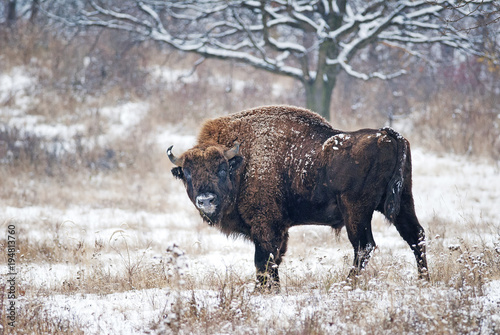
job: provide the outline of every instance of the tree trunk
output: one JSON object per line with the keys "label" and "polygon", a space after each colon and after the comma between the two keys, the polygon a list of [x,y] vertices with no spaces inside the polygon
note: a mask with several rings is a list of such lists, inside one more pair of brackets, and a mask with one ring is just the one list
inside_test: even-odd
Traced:
{"label": "tree trunk", "polygon": [[327,40],[320,44],[318,51],[316,69],[314,77],[303,81],[306,93],[306,104],[307,108],[319,114],[329,121],[330,119],[330,106],[333,90],[336,84],[337,76],[341,70],[338,65],[328,65],[328,59],[335,59],[338,55],[338,47],[331,41]]}
{"label": "tree trunk", "polygon": [[6,11],[7,15],[6,18],[7,24],[10,28],[11,27],[14,25],[17,18],[16,9],[16,0],[8,0],[6,3]]}
{"label": "tree trunk", "polygon": [[31,10],[31,14],[29,19],[29,23],[34,24],[37,17],[39,11],[40,1],[38,0],[34,0],[32,1]]}
{"label": "tree trunk", "polygon": [[336,78],[331,78],[325,82],[323,78],[312,81],[303,83],[305,88],[306,96],[306,107],[311,110],[319,114],[325,118],[325,119],[330,120],[330,107],[331,99],[336,80]]}

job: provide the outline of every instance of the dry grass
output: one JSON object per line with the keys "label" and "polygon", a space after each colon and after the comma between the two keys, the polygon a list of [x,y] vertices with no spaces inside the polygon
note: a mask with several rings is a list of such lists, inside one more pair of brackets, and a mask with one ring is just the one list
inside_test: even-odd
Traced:
{"label": "dry grass", "polygon": [[411,75],[388,82],[375,81],[363,82],[342,76],[334,93],[332,105],[332,122],[337,128],[354,129],[365,127],[377,128],[383,125],[391,125],[400,131],[415,145],[426,148],[431,151],[453,153],[475,157],[486,157],[495,162],[500,159],[500,98],[498,85],[500,76],[500,72],[489,72],[484,67],[481,73],[478,61],[473,61],[478,72],[467,73],[470,77],[484,76],[483,82],[472,85],[468,82],[449,82],[446,77],[436,78],[432,71],[427,72],[415,71]]}
{"label": "dry grass", "polygon": [[[202,275],[188,266],[204,255],[196,251],[196,246],[188,244],[185,252],[179,248],[137,238],[143,226],[114,231],[109,239],[99,238],[99,234],[91,234],[76,227],[76,223],[55,221],[49,218],[40,220],[6,222],[20,227],[18,233],[20,277],[25,279],[17,286],[23,308],[18,315],[17,331],[24,330],[37,334],[70,333],[84,328],[83,320],[54,317],[47,304],[55,295],[76,301],[94,294],[103,298],[121,293],[161,289],[164,295],[152,294],[157,310],[157,318],[147,327],[158,333],[181,333],[208,334],[221,331],[235,333],[321,334],[343,331],[351,333],[416,333],[435,334],[495,332],[499,330],[493,319],[484,317],[496,311],[494,306],[477,302],[484,298],[485,288],[489,282],[500,279],[500,239],[494,244],[474,242],[475,237],[482,237],[484,232],[497,230],[493,224],[482,224],[473,234],[465,235],[452,223],[432,222],[428,231],[430,236],[436,232],[435,227],[447,227],[440,237],[429,237],[430,282],[417,281],[412,257],[401,257],[401,251],[389,249],[387,245],[380,246],[361,275],[355,290],[346,286],[344,281],[351,261],[351,249],[343,231],[337,241],[333,232],[327,236],[321,229],[309,235],[299,229],[291,232],[290,252],[281,268],[283,285],[281,294],[262,294],[253,292],[253,273],[242,274],[238,266],[214,269]],[[46,273],[48,268],[61,268],[64,272],[54,272],[53,281],[37,281],[31,277],[35,272]],[[451,245],[445,234],[468,236]],[[381,224],[374,224],[375,234],[388,229]],[[209,235],[218,235],[213,229],[205,232]],[[0,254],[0,262],[5,263],[5,254]],[[47,232],[42,236],[28,231]],[[329,252],[331,257],[323,257],[322,252]]]}
{"label": "dry grass", "polygon": [[[228,248],[221,247],[219,233],[201,224],[184,227],[186,223],[198,222],[194,212],[188,212],[177,197],[183,188],[172,180],[164,152],[150,135],[169,127],[179,127],[193,133],[202,119],[258,105],[277,103],[301,104],[301,87],[286,80],[228,63],[207,61],[197,69],[198,81],[173,84],[149,79],[146,70],[155,65],[189,70],[193,57],[163,52],[151,46],[131,49],[124,40],[105,35],[95,44],[89,36],[65,44],[41,31],[21,35],[18,40],[8,39],[9,48],[2,48],[0,67],[5,74],[14,67],[36,70],[36,86],[0,102],[0,108],[17,108],[22,105],[22,95],[33,97],[22,113],[40,118],[44,124],[83,124],[83,130],[71,138],[55,137],[47,138],[12,127],[0,127],[0,187],[0,201],[5,208],[25,210],[0,223],[1,229],[10,224],[18,226],[19,308],[16,330],[8,328],[4,314],[0,319],[3,333],[82,334],[89,328],[88,321],[70,312],[55,312],[53,307],[59,299],[67,299],[70,311],[72,303],[87,299],[104,300],[124,294],[145,292],[152,295],[143,304],[152,308],[154,316],[146,329],[161,334],[255,333],[259,334],[396,333],[452,334],[500,332],[498,320],[487,316],[498,311],[498,307],[480,303],[489,282],[500,280],[500,232],[496,224],[489,222],[446,222],[438,218],[426,223],[429,239],[430,283],[416,280],[414,261],[409,250],[380,244],[354,291],[343,282],[351,264],[352,250],[344,232],[336,239],[333,232],[320,229],[296,229],[291,234],[289,251],[281,268],[283,285],[281,294],[259,294],[253,291],[252,245],[237,241]],[[498,97],[470,96],[457,115],[454,90],[434,97],[424,106],[410,99],[403,105],[412,109],[412,142],[437,150],[498,158]],[[355,110],[357,87],[339,87],[335,101],[341,106],[334,122],[339,128],[381,127],[387,116],[375,109]],[[100,140],[114,125],[101,113],[105,107],[119,105],[124,101],[147,101],[150,108],[142,120],[121,137],[104,142]],[[364,89],[363,106],[374,106],[380,91],[373,91],[371,82]],[[373,222],[377,234],[387,234],[387,223],[378,219]],[[206,257],[226,259],[227,265],[209,267]],[[286,88],[278,95],[270,94],[276,81]],[[113,49],[118,49],[124,61],[113,64]],[[84,69],[84,59],[89,54],[97,59]],[[52,149],[62,146],[78,148],[59,153]],[[497,236],[495,244],[482,240],[484,236]],[[174,241],[182,245],[182,250],[167,247]],[[5,253],[0,253],[0,264],[8,262]],[[105,79],[98,62],[107,65]],[[115,220],[113,210],[120,211],[121,220]],[[0,249],[5,251],[5,239],[0,239]],[[213,84],[220,77],[226,78],[223,84]],[[235,262],[225,254],[237,254]]]}
{"label": "dry grass", "polygon": [[476,92],[464,97],[460,92],[450,91],[435,97],[427,104],[421,107],[422,112],[414,116],[414,126],[415,130],[412,136],[416,138],[421,138],[421,144],[438,152],[450,152],[462,155],[472,155],[492,158],[494,160],[500,160],[500,121],[498,109],[500,98],[480,92]]}
{"label": "dry grass", "polygon": [[22,309],[19,309],[18,320],[14,329],[10,328],[6,323],[2,322],[4,334],[19,334],[21,333],[37,335],[49,335],[76,334],[78,335],[85,334],[84,330],[70,320],[66,320],[59,318],[54,318],[46,309],[42,303],[37,298],[32,301],[30,301],[25,304]]}
{"label": "dry grass", "polygon": [[[21,268],[19,278],[25,278],[18,287],[21,297],[18,301],[24,305],[18,316],[17,329],[42,334],[54,332],[70,333],[84,326],[77,321],[53,316],[46,305],[46,300],[55,295],[76,299],[93,293],[102,297],[123,292],[161,288],[167,295],[165,305],[157,311],[157,319],[149,326],[153,331],[201,334],[219,332],[222,326],[227,332],[244,333],[250,329],[258,333],[274,332],[282,334],[322,334],[336,331],[381,333],[392,332],[444,334],[499,331],[494,324],[485,324],[484,316],[491,312],[486,305],[476,302],[484,296],[485,285],[493,280],[500,280],[500,256],[498,246],[472,243],[464,239],[458,244],[448,245],[439,239],[430,239],[428,256],[430,261],[431,283],[415,280],[414,266],[399,255],[377,251],[360,277],[356,290],[347,290],[343,281],[349,269],[350,257],[340,264],[314,257],[312,253],[300,256],[301,251],[323,243],[312,237],[292,233],[290,254],[282,266],[283,287],[281,295],[267,294],[262,295],[253,292],[253,275],[244,275],[236,268],[216,269],[202,276],[191,274],[186,264],[200,256],[188,249],[185,254],[174,248],[167,250],[163,244],[134,240],[127,237],[134,231],[115,231],[110,240],[96,239],[91,244],[84,231],[72,235],[65,231],[64,225],[73,225],[46,220],[41,222],[14,222],[20,228],[19,236],[28,235],[27,228],[48,232],[44,238],[20,238],[18,262]],[[67,273],[54,282],[31,283],[29,274],[50,267],[55,269],[62,266]],[[351,253],[350,247],[342,239],[327,251],[346,255]],[[156,257],[152,251],[157,251],[162,257]],[[278,306],[287,306],[281,313]],[[0,262],[6,263],[2,253]],[[268,309],[270,314],[261,314]]]}

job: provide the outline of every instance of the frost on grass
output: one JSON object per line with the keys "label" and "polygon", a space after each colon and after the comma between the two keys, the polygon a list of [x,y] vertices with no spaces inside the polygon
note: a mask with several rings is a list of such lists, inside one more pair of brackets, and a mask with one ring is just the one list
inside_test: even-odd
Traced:
{"label": "frost on grass", "polygon": [[[351,247],[344,233],[336,240],[333,233],[321,228],[299,227],[291,231],[289,252],[282,265],[282,293],[277,295],[258,294],[254,292],[253,247],[245,241],[228,239],[215,230],[205,226],[191,210],[190,201],[180,201],[178,194],[170,199],[180,206],[176,212],[160,213],[112,208],[72,207],[61,209],[46,207],[2,207],[1,222],[14,222],[18,227],[22,250],[19,255],[22,296],[18,304],[32,311],[35,302],[52,319],[92,334],[107,332],[116,334],[167,333],[337,333],[391,332],[414,334],[449,333],[499,333],[500,297],[500,242],[497,225],[480,217],[499,220],[494,204],[497,191],[493,183],[499,176],[488,165],[466,162],[454,156],[440,157],[422,153],[418,148],[414,155],[414,183],[418,214],[427,230],[431,283],[419,282],[414,271],[413,257],[395,229],[376,216],[374,220],[374,237],[379,244],[357,288],[347,287],[343,281],[351,263]],[[120,229],[127,233],[127,245],[112,235]],[[479,196],[490,200],[489,205],[464,200]],[[442,168],[453,170],[453,175],[443,175]],[[456,218],[445,219],[450,212]],[[468,187],[475,182],[479,189]]]}
{"label": "frost on grass", "polygon": [[[49,191],[61,198],[66,183],[34,180],[16,184],[20,197],[30,196],[30,206],[7,199],[13,195],[4,190],[7,203],[0,200],[0,223],[17,225],[20,250],[18,254],[19,324],[28,329],[37,329],[36,320],[88,334],[140,334],[191,333],[195,334],[296,333],[398,333],[415,334],[460,333],[494,334],[500,332],[500,235],[498,206],[500,178],[497,167],[451,155],[438,156],[418,148],[413,148],[413,183],[417,214],[427,231],[431,283],[419,282],[414,269],[413,256],[395,229],[377,215],[373,221],[374,238],[380,246],[375,252],[357,287],[348,287],[344,281],[352,261],[352,248],[344,232],[336,239],[333,233],[324,227],[297,227],[291,230],[287,256],[282,263],[282,292],[278,294],[257,294],[254,289],[253,245],[240,239],[229,239],[203,223],[182,190],[173,179],[167,165],[148,183],[144,175],[133,178],[142,182],[132,191],[121,186],[133,183],[129,174],[116,182],[120,187],[113,190],[107,174],[85,176],[85,191],[94,189],[81,200],[80,188],[63,194],[73,196],[64,203],[42,204],[37,200]],[[109,141],[120,132],[128,132],[139,126],[148,112],[147,104],[125,104],[120,107],[103,109],[106,127],[101,139]],[[40,136],[59,136],[64,139],[79,131],[78,124],[51,126],[41,118],[34,118],[18,110],[8,115],[2,110],[2,117],[18,125],[24,125]],[[194,143],[196,137],[173,126],[144,135],[162,154],[169,143],[181,151]],[[313,151],[299,158],[300,144],[289,148],[288,160],[293,161],[299,173],[314,167]],[[262,133],[261,150],[272,150],[272,142],[279,140],[280,133],[266,128]],[[339,134],[327,140],[328,144],[340,148],[347,139]],[[125,200],[146,199],[139,204],[158,203],[154,206],[132,206]],[[264,174],[268,164],[264,158],[254,173]],[[0,267],[0,274],[6,275],[7,267]]]}

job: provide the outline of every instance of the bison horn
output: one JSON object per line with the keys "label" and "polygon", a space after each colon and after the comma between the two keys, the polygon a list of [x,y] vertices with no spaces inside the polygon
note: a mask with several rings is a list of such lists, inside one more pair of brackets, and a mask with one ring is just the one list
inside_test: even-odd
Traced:
{"label": "bison horn", "polygon": [[170,160],[174,165],[182,167],[182,163],[180,159],[176,157],[175,156],[172,152],[171,150],[173,147],[173,145],[169,147],[166,152]]}
{"label": "bison horn", "polygon": [[235,142],[234,146],[230,149],[224,152],[224,156],[225,156],[227,160],[229,160],[235,157],[239,152],[240,143],[239,142]]}

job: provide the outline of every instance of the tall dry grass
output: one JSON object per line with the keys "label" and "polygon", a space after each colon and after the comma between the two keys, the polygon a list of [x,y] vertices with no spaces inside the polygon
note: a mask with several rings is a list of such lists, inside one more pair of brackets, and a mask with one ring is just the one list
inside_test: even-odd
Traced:
{"label": "tall dry grass", "polygon": [[497,162],[500,158],[500,86],[500,69],[488,66],[478,58],[471,58],[455,66],[442,63],[431,69],[423,69],[418,66],[413,66],[408,75],[389,81],[372,81],[364,82],[342,75],[333,97],[332,108],[332,123],[339,128],[353,129],[363,127],[377,128],[383,125],[393,126],[402,132],[415,145],[426,148],[433,152],[442,152],[486,158]]}
{"label": "tall dry grass", "polygon": [[[173,245],[163,250],[161,260],[144,257],[144,249],[162,247],[150,244],[136,245],[111,241],[97,241],[93,245],[60,239],[55,232],[52,239],[49,235],[43,246],[28,240],[21,241],[24,267],[31,263],[62,262],[75,267],[74,279],[67,279],[59,286],[43,286],[24,284],[18,287],[23,305],[19,316],[17,329],[36,334],[83,332],[84,325],[72,320],[51,316],[43,301],[53,295],[75,297],[95,294],[103,296],[134,290],[161,289],[164,294],[154,297],[161,302],[155,319],[148,327],[154,333],[176,333],[209,334],[223,331],[234,333],[323,334],[342,331],[350,333],[368,332],[373,334],[394,333],[444,334],[453,333],[496,333],[499,329],[492,318],[496,306],[477,303],[484,298],[485,286],[492,280],[500,280],[500,258],[498,247],[473,243],[464,240],[456,245],[441,244],[431,238],[429,244],[431,283],[416,280],[416,274],[408,275],[408,265],[396,255],[389,256],[376,253],[365,271],[361,272],[358,287],[354,290],[342,282],[349,270],[332,263],[332,272],[292,272],[285,264],[290,261],[287,257],[281,270],[283,277],[294,277],[283,281],[282,293],[278,295],[253,292],[253,276],[244,276],[230,269],[214,272],[209,279],[192,276],[187,266],[191,253]],[[116,268],[111,272],[100,264],[110,253],[116,256]],[[315,263],[317,259],[301,259],[302,262]]]}
{"label": "tall dry grass", "polygon": [[[499,324],[486,316],[498,310],[479,303],[489,282],[500,279],[500,244],[479,243],[466,239],[452,245],[443,242],[455,222],[429,222],[431,283],[419,282],[407,270],[414,267],[396,254],[376,254],[360,277],[357,290],[346,289],[344,281],[351,262],[350,246],[343,236],[334,252],[346,254],[336,262],[304,256],[311,246],[325,245],[332,251],[328,235],[292,235],[293,244],[304,246],[289,255],[282,267],[283,286],[281,295],[260,294],[253,291],[253,274],[243,274],[237,269],[216,270],[202,277],[190,274],[185,267],[190,258],[201,255],[196,246],[189,244],[180,249],[139,239],[131,241],[125,234],[142,234],[145,225],[135,222],[136,227],[116,231],[112,239],[88,238],[89,232],[78,232],[68,239],[63,228],[71,222],[43,218],[16,221],[19,231],[18,263],[26,273],[35,265],[43,268],[62,265],[72,273],[61,282],[49,285],[24,281],[19,286],[21,308],[15,332],[38,334],[83,334],[85,327],[82,321],[53,316],[46,304],[54,294],[72,298],[92,294],[104,296],[121,292],[160,289],[166,294],[156,298],[162,302],[155,319],[147,326],[155,333],[257,333],[296,334],[359,333],[430,333],[434,334],[499,333]],[[164,153],[148,135],[173,124],[195,130],[203,119],[258,105],[277,103],[302,104],[300,84],[233,64],[217,61],[206,61],[197,68],[198,81],[174,84],[151,80],[147,70],[154,65],[189,70],[195,58],[146,44],[136,46],[112,33],[64,38],[42,29],[11,36],[2,30],[2,39],[9,47],[0,49],[0,68],[3,74],[19,66],[35,76],[35,85],[24,93],[32,98],[23,113],[43,118],[45,123],[84,124],[84,130],[72,139],[46,138],[6,125],[6,118],[0,128],[0,198],[3,205],[19,208],[32,206],[63,209],[71,207],[116,208],[157,213],[178,210],[170,200],[181,189],[172,185]],[[478,90],[466,96],[455,88],[444,88],[424,101],[416,99],[425,95],[400,96],[401,86],[411,87],[414,77],[398,84],[354,83],[343,78],[334,94],[333,123],[337,128],[378,127],[386,124],[390,110],[411,120],[412,127],[405,134],[415,144],[440,152],[450,152],[500,159],[498,95],[481,94]],[[121,138],[100,145],[99,138],[106,134],[108,123],[99,111],[125,101],[147,101],[150,107],[142,122]],[[14,108],[21,105],[20,96],[13,95],[0,103],[0,108]],[[481,222],[481,231],[499,234],[494,223]],[[323,271],[295,266],[291,263],[312,264],[321,263]],[[286,88],[277,96],[270,93],[275,82],[279,82]],[[43,237],[28,234],[31,230],[46,231]],[[2,315],[3,333],[11,333]],[[0,253],[0,264],[6,264],[6,253]],[[68,145],[77,150],[55,150]],[[243,88],[236,90],[236,83],[243,81]],[[202,234],[210,234],[205,227],[199,228]],[[0,249],[5,250],[5,241],[0,239]],[[222,77],[226,83],[213,84]],[[92,142],[92,146],[84,146],[84,140]]]}

